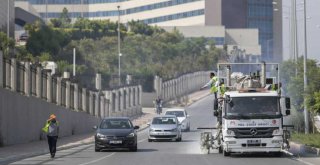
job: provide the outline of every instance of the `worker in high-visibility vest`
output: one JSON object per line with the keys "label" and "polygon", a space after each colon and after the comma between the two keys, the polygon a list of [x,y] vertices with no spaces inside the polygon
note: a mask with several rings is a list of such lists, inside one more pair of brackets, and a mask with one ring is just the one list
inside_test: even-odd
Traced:
{"label": "worker in high-visibility vest", "polygon": [[47,134],[47,138],[49,146],[49,150],[51,155],[51,158],[54,158],[55,156],[56,150],[56,146],[59,133],[59,123],[56,119],[56,116],[53,114],[51,114],[49,119],[46,121],[45,125],[42,129],[43,132]]}
{"label": "worker in high-visibility vest", "polygon": [[210,86],[210,93],[213,94],[214,94],[214,98],[217,99],[218,86],[219,84],[218,79],[215,75],[215,73],[211,72],[210,74],[210,78],[209,82],[208,82],[203,86],[199,89],[201,90],[209,86]]}

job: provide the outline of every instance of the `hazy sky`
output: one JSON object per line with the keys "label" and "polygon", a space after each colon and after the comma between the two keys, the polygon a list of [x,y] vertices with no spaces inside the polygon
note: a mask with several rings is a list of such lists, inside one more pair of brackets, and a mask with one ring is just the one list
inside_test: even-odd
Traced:
{"label": "hazy sky", "polygon": [[[317,59],[320,63],[320,0],[306,0],[307,6],[307,17],[311,17],[307,19],[308,47],[308,58],[315,59]],[[283,0],[283,38],[284,44],[283,42],[284,58],[285,60],[290,58],[289,53],[289,19],[285,18],[287,16],[291,17],[290,16],[290,14],[291,0]],[[304,53],[304,24],[303,20],[304,16],[303,9],[303,0],[297,0],[297,5],[298,3],[297,10],[298,27],[299,39],[299,55],[303,55]]]}

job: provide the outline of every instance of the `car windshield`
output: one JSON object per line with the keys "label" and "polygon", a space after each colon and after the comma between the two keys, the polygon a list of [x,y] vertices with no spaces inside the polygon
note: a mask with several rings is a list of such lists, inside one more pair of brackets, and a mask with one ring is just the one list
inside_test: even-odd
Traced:
{"label": "car windshield", "polygon": [[177,122],[176,123],[176,118],[170,117],[157,117],[153,119],[152,124],[176,124]]}
{"label": "car windshield", "polygon": [[132,127],[132,126],[131,122],[127,119],[106,119],[101,122],[100,127],[102,129],[131,129]]}
{"label": "car windshield", "polygon": [[267,117],[271,117],[276,115],[280,115],[279,106],[279,99],[276,97],[233,97],[230,103],[227,103],[226,115],[230,117],[230,116],[237,117]]}
{"label": "car windshield", "polygon": [[168,111],[164,114],[167,115],[175,115],[177,117],[185,117],[185,115],[183,111]]}

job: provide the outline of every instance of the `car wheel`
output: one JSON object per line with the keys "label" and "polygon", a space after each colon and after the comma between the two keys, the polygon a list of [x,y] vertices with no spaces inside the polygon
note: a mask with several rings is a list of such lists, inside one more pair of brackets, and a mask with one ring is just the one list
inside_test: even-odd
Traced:
{"label": "car wheel", "polygon": [[223,153],[223,154],[225,157],[230,156],[230,152],[228,152],[224,150]]}
{"label": "car wheel", "polygon": [[136,152],[137,150],[137,146],[130,148],[129,150],[133,152]]}
{"label": "car wheel", "polygon": [[148,139],[148,142],[153,142],[153,140],[152,139]]}
{"label": "car wheel", "polygon": [[182,136],[181,136],[175,140],[178,142],[181,142],[182,140]]}
{"label": "car wheel", "polygon": [[102,150],[96,146],[95,147],[95,152],[100,152]]}

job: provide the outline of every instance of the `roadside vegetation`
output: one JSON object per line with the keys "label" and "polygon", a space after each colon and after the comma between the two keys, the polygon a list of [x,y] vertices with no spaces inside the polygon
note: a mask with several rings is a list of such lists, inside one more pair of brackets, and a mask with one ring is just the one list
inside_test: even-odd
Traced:
{"label": "roadside vegetation", "polygon": [[313,134],[307,134],[309,135],[299,133],[296,133],[292,134],[292,140],[299,143],[308,145],[309,146],[313,147],[320,148],[320,135],[319,133]]}
{"label": "roadside vegetation", "polygon": [[[292,122],[295,126],[295,130],[299,133],[304,132],[304,116],[303,112],[304,108],[304,97],[308,98],[307,99],[307,104],[310,115],[310,132],[316,133],[316,129],[313,123],[315,122],[314,119],[315,116],[320,113],[320,68],[317,64],[317,60],[310,60],[312,59],[307,60],[307,71],[308,83],[307,90],[308,91],[304,92],[303,75],[303,57],[299,58],[297,63],[291,60],[283,62],[281,67],[281,71],[282,83],[285,94],[291,98],[292,110]],[[294,136],[304,138],[305,135],[298,134]],[[319,133],[315,135],[310,135],[310,138],[315,137],[319,137]],[[309,138],[307,134],[305,139]],[[295,72],[297,67],[297,75]],[[318,142],[320,142],[320,138],[318,138]]]}
{"label": "roadside vegetation", "polygon": [[[58,72],[70,71],[72,62],[73,52],[74,47],[77,53],[77,75],[87,84],[94,84],[91,80],[95,73],[101,73],[104,81],[103,86],[109,88],[109,83],[113,77],[116,77],[118,71],[117,22],[112,22],[108,20],[90,20],[79,17],[73,24],[68,16],[68,11],[64,9],[59,19],[52,19],[48,25],[38,22],[30,24],[25,27],[29,34],[25,49],[21,48],[17,50],[17,58],[22,60],[41,61],[52,60],[58,63]],[[151,81],[146,82],[146,80],[152,80],[153,75],[158,75],[167,80],[186,73],[202,70],[210,70],[215,69],[216,63],[220,60],[226,59],[225,51],[215,47],[214,41],[203,38],[185,38],[179,31],[175,30],[167,32],[159,27],[150,26],[138,21],[132,21],[127,24],[120,24],[121,40],[121,73],[123,82],[127,74],[133,75],[134,81],[152,85]]]}

